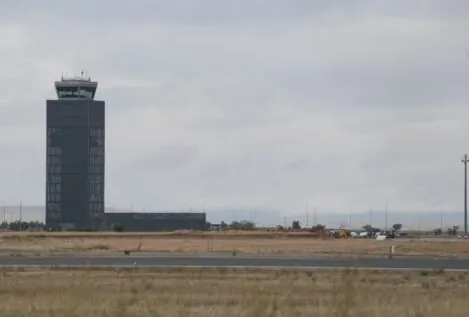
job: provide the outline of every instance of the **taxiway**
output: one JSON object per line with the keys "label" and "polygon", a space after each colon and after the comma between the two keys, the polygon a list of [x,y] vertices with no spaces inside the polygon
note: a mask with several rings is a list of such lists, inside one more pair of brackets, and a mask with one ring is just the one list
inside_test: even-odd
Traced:
{"label": "taxiway", "polygon": [[346,267],[353,268],[382,269],[435,269],[458,270],[469,270],[469,259],[431,258],[395,258],[391,259],[383,258],[357,258],[353,259],[347,258],[320,257],[278,256],[213,254],[147,254],[143,255],[133,254],[127,256],[123,255],[86,255],[33,256],[14,256],[0,255],[0,267],[132,267],[136,266],[141,267],[228,267],[271,268],[342,268]]}

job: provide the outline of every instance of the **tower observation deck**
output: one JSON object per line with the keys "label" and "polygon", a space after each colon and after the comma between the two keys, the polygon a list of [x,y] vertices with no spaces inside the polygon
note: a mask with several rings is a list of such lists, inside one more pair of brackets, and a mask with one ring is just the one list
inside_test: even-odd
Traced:
{"label": "tower observation deck", "polygon": [[60,81],[55,81],[55,86],[57,94],[58,99],[89,99],[93,100],[97,89],[98,83],[95,81],[91,81],[91,77],[85,77],[82,71],[81,76],[66,77],[62,76]]}

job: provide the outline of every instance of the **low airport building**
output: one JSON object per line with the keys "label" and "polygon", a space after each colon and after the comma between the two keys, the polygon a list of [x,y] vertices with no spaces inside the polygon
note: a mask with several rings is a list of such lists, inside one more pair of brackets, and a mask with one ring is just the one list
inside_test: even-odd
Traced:
{"label": "low airport building", "polygon": [[114,212],[112,213],[105,213],[105,222],[108,230],[112,230],[119,228],[126,232],[160,232],[180,230],[207,230],[206,213],[155,213],[133,212]]}

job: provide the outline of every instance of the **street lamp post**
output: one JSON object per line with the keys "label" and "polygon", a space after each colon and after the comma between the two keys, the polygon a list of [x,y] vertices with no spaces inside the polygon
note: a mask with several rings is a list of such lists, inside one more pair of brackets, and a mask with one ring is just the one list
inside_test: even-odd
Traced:
{"label": "street lamp post", "polygon": [[461,161],[464,165],[464,235],[467,236],[467,163],[469,162],[468,155],[466,154],[464,154],[464,156],[462,160]]}

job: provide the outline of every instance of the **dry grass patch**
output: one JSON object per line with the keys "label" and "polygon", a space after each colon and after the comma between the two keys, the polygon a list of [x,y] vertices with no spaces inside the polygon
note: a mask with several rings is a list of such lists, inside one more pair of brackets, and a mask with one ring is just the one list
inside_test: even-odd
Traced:
{"label": "dry grass patch", "polygon": [[212,233],[168,234],[148,234],[84,233],[80,234],[58,233],[54,234],[43,233],[27,234],[0,234],[0,252],[46,254],[52,252],[111,252],[135,249],[141,243],[141,252],[225,252],[271,254],[314,255],[322,254],[339,255],[386,255],[388,243],[396,246],[396,255],[419,255],[453,257],[469,257],[469,241],[434,241],[416,240],[404,241],[400,240],[388,241],[380,241],[364,239],[332,240],[325,240],[299,235],[286,235],[271,233],[245,234],[216,234]]}
{"label": "dry grass patch", "polygon": [[263,316],[330,316],[351,317],[386,316],[465,317],[469,314],[467,286],[468,274],[438,271],[426,272],[387,272],[347,270],[343,271],[269,271],[218,269],[197,270],[192,269],[157,270],[141,269],[123,270],[98,270],[0,271],[0,310],[3,316],[68,316],[136,316],[140,317],[151,316],[252,317]]}

